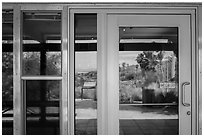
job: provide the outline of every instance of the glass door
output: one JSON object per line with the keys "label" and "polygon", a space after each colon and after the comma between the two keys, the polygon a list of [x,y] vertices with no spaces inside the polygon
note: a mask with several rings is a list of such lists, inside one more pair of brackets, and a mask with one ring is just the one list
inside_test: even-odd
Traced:
{"label": "glass door", "polygon": [[118,134],[127,135],[154,135],[163,134],[167,135],[186,134],[191,134],[191,57],[190,16],[180,15],[108,15],[108,46],[112,47],[108,55],[114,63],[113,69],[108,69],[108,71],[115,80],[109,82],[111,89],[109,94],[118,96],[109,101],[112,106],[116,106],[113,113],[113,121],[117,120],[114,125],[118,127]]}

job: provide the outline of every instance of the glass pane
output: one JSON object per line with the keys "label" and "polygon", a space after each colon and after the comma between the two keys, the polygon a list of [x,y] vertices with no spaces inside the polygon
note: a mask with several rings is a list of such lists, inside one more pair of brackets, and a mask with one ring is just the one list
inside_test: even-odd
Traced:
{"label": "glass pane", "polygon": [[3,10],[2,13],[2,134],[5,135],[12,135],[13,133],[13,11],[11,10]]}
{"label": "glass pane", "polygon": [[120,103],[119,107],[120,125],[120,134],[129,135],[147,134],[151,135],[158,134],[178,134],[178,87],[178,28],[156,28],[128,27],[120,27],[119,32],[120,30],[119,61],[119,76],[120,80],[119,95]]}
{"label": "glass pane", "polygon": [[31,135],[55,135],[59,134],[59,125],[60,117],[59,115],[60,111],[59,98],[61,90],[61,82],[59,81],[44,81],[46,80],[39,81],[31,80],[29,81],[24,81],[24,91],[26,94],[26,134]]}
{"label": "glass pane", "polygon": [[75,134],[80,135],[90,135],[97,134],[97,93],[96,89],[97,75],[97,40],[96,33],[97,28],[96,24],[97,22],[97,18],[96,14],[76,14],[75,17]]}
{"label": "glass pane", "polygon": [[61,13],[57,13],[53,12],[49,13],[45,12],[27,12],[23,14],[23,71],[22,69],[23,75],[25,75],[61,75]]}

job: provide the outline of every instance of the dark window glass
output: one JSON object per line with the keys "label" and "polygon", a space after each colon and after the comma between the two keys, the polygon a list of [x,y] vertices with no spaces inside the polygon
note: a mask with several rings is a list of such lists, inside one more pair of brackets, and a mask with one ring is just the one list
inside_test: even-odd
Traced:
{"label": "dark window glass", "polygon": [[60,110],[60,106],[59,101],[61,89],[61,82],[55,80],[49,81],[44,80],[38,81],[33,80],[23,81],[24,88],[24,92],[26,95],[26,134],[31,135],[50,135],[54,134],[55,135],[60,133],[59,128],[60,115],[59,117]]}
{"label": "dark window glass", "polygon": [[13,133],[13,11],[11,10],[3,10],[2,13],[2,134],[5,135],[12,135]]}

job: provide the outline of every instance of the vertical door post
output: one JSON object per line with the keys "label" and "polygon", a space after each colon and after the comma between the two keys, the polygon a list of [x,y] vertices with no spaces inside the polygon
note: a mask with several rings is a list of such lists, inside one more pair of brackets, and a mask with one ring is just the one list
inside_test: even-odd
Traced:
{"label": "vertical door post", "polygon": [[74,90],[75,92],[74,83],[74,64],[75,66],[74,61],[74,13],[70,13],[68,8],[68,17],[69,21],[68,28],[69,31],[68,32],[69,36],[68,34],[69,39],[68,37],[69,43],[68,41],[69,45],[68,44],[69,56],[68,58],[69,62],[69,68],[68,66],[69,72],[69,86],[68,99],[69,101],[68,100],[69,105],[68,106],[69,110],[68,108],[69,114],[69,125],[68,123],[69,130],[69,134],[74,135],[74,126],[75,120],[74,99]]}
{"label": "vertical door post", "polygon": [[61,83],[62,89],[60,95],[60,107],[61,105],[60,114],[60,134],[64,135],[68,134],[68,100],[68,90],[69,86],[68,81],[68,74],[67,70],[68,64],[68,55],[67,57],[68,49],[68,16],[67,12],[68,14],[67,6],[64,6],[62,12],[62,25],[61,29],[62,51],[62,85]]}
{"label": "vertical door post", "polygon": [[107,86],[107,91],[108,95],[106,101],[107,99],[108,106],[107,104],[108,118],[108,126],[107,124],[108,130],[108,134],[111,135],[118,135],[119,133],[119,68],[118,64],[119,66],[118,60],[119,62],[119,28],[117,24],[117,16],[111,15],[112,16],[108,16],[108,20],[107,31],[108,36],[112,36],[111,37],[107,37],[107,61],[107,80],[106,78]]}
{"label": "vertical door post", "polygon": [[107,105],[108,107],[107,98],[107,86],[106,88],[107,82],[107,59],[107,55],[106,32],[107,21],[106,17],[107,17],[106,13],[98,13],[97,16],[97,57],[97,72],[98,70],[97,77],[97,118],[97,134],[101,135],[105,135],[108,134],[108,120]]}
{"label": "vertical door post", "polygon": [[23,92],[21,89],[21,67],[22,69],[21,60],[22,42],[22,21],[21,8],[19,5],[15,5],[14,7],[13,24],[13,33],[14,37],[13,46],[13,68],[13,110],[14,116],[13,120],[14,126],[13,131],[15,135],[20,135],[24,134],[24,125],[23,103]]}

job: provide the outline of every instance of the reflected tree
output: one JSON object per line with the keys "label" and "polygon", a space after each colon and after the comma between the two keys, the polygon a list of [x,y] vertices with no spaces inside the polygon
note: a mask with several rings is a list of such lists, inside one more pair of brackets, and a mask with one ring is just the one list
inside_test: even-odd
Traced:
{"label": "reflected tree", "polygon": [[13,57],[12,52],[2,52],[2,102],[4,103],[6,101],[12,101],[13,95]]}
{"label": "reflected tree", "polygon": [[153,51],[143,51],[143,53],[138,54],[137,58],[136,59],[137,63],[139,64],[141,69],[142,75],[144,78],[143,82],[143,86],[145,87],[152,83],[153,82],[159,82],[160,78],[159,80],[159,71],[156,70],[156,68],[159,64],[161,67],[161,63],[164,56],[163,55],[163,51],[157,51],[159,52]]}

